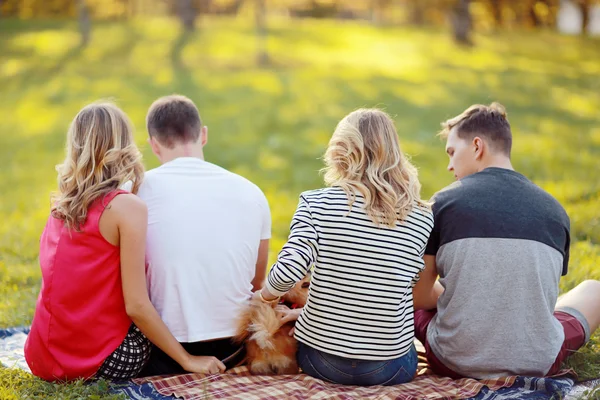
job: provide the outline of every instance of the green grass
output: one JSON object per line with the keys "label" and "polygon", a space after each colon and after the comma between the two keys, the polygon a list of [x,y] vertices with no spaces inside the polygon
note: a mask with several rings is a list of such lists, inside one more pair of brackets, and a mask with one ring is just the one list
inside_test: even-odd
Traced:
{"label": "green grass", "polygon": [[[268,47],[274,66],[264,69],[256,66],[254,29],[249,21],[228,19],[202,20],[200,32],[183,36],[176,21],[160,20],[96,24],[90,46],[81,49],[75,23],[60,21],[23,22],[3,19],[0,25],[0,289],[0,327],[30,324],[39,287],[38,240],[49,211],[49,195],[56,185],[54,166],[62,160],[65,135],[69,122],[83,105],[100,98],[113,98],[129,114],[138,130],[136,140],[143,150],[147,169],[158,166],[145,141],[144,116],[154,98],[176,92],[192,97],[210,131],[206,159],[238,173],[257,183],[266,193],[272,209],[273,225],[271,261],[284,242],[299,193],[322,185],[318,171],[322,166],[321,157],[336,123],[351,110],[364,106],[384,107],[396,120],[402,146],[419,168],[425,198],[452,181],[442,143],[436,136],[440,121],[457,114],[472,103],[502,102],[507,106],[514,133],[513,161],[516,168],[555,196],[565,206],[571,218],[573,242],[570,274],[561,281],[561,290],[568,290],[586,278],[600,279],[600,175],[597,168],[600,151],[600,48],[597,40],[558,36],[552,33],[509,33],[477,37],[476,49],[456,48],[446,32],[397,28],[377,28],[364,24],[323,21],[270,20]],[[63,390],[62,398],[83,398],[102,386],[49,386],[14,370],[0,369],[0,397],[42,397],[49,390]],[[581,352],[581,362],[575,366],[581,374],[597,374],[598,349],[592,344]]]}
{"label": "green grass", "polygon": [[88,384],[81,380],[69,384],[53,383],[49,383],[37,378],[32,377],[31,375],[21,370],[15,369],[0,368],[0,399],[5,400],[38,399],[59,399],[63,400],[88,399],[123,400],[127,398],[123,395],[109,394],[109,382],[102,380],[92,384]]}

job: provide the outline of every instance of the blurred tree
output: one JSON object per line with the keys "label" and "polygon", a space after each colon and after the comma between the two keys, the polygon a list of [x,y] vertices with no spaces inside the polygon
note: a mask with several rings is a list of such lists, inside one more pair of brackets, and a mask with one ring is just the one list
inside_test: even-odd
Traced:
{"label": "blurred tree", "polygon": [[[556,27],[561,2],[567,1],[582,12],[583,33],[591,22],[593,4],[599,4],[600,0],[264,0],[260,2],[256,0],[85,0],[87,14],[80,11],[81,0],[0,0],[0,16],[5,17],[32,18],[44,17],[75,17],[83,21],[115,19],[131,18],[140,15],[168,15],[178,18],[186,31],[191,31],[198,26],[200,17],[207,15],[237,15],[244,5],[257,8],[256,27],[259,38],[266,34],[261,25],[269,12],[288,12],[293,17],[355,19],[370,20],[376,23],[394,23],[401,20],[415,26],[431,25],[440,26],[449,25],[455,38],[462,43],[470,43],[470,33],[476,29],[504,29],[530,27]],[[82,33],[86,31],[83,23]]]}
{"label": "blurred tree", "polygon": [[78,0],[78,13],[79,27],[81,35],[81,45],[85,46],[89,43],[91,27],[90,17],[88,7],[85,0]]}
{"label": "blurred tree", "polygon": [[469,7],[470,5],[470,0],[458,0],[451,11],[451,22],[455,39],[459,44],[472,45],[470,34],[472,26],[472,20]]}
{"label": "blurred tree", "polygon": [[389,10],[392,5],[392,0],[370,0],[371,16],[371,21],[375,24],[379,25],[384,23],[386,20],[386,14],[389,14]]}
{"label": "blurred tree", "polygon": [[420,1],[409,1],[408,4],[409,11],[408,11],[410,23],[414,25],[419,26],[424,25],[425,21],[425,3]]}
{"label": "blurred tree", "polygon": [[504,23],[503,14],[503,4],[502,0],[490,0],[489,3],[490,9],[494,22],[495,26],[497,29],[503,27],[503,21]]}
{"label": "blurred tree", "polygon": [[581,31],[583,35],[586,35],[588,31],[588,27],[590,19],[591,4],[591,0],[577,0],[576,3],[578,4],[581,11],[582,18],[581,19]]}
{"label": "blurred tree", "polygon": [[133,0],[121,0],[124,4],[126,11],[126,16],[129,18],[134,17],[137,13],[137,1]]}
{"label": "blurred tree", "polygon": [[179,14],[185,31],[190,32],[194,31],[195,27],[195,22],[196,14],[195,9],[193,5],[193,0],[178,0]]}
{"label": "blurred tree", "polygon": [[289,12],[291,16],[301,18],[305,17],[314,18],[333,18],[337,17],[340,11],[340,5],[338,0],[323,1],[317,0],[311,0],[308,2],[299,2],[301,1],[294,2],[294,6],[289,8]]}
{"label": "blurred tree", "polygon": [[265,0],[255,0],[255,17],[257,33],[257,44],[258,52],[257,61],[260,66],[265,66],[269,64],[269,59],[267,47],[267,33],[268,35],[266,24],[266,9]]}
{"label": "blurred tree", "polygon": [[545,21],[541,18],[538,12],[538,5],[541,5],[547,2],[544,1],[530,0],[526,3],[527,9],[527,16],[532,26],[537,27],[545,25]]}
{"label": "blurred tree", "polygon": [[[222,3],[224,2],[219,2],[216,4],[212,4],[210,11],[211,14],[222,15],[237,15],[243,4],[245,0],[236,0],[228,2]],[[265,9],[266,11],[266,4]]]}

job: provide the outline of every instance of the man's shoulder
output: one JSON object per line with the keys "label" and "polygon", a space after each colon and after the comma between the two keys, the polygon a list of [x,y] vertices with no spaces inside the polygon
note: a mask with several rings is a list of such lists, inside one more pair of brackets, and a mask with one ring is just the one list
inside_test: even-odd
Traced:
{"label": "man's shoulder", "polygon": [[[160,181],[160,174],[162,166],[160,166],[153,169],[145,171],[143,179],[137,193],[138,197],[144,198],[150,192],[152,187],[155,182]],[[124,190],[131,190],[131,185],[130,185]]]}
{"label": "man's shoulder", "polygon": [[260,187],[249,179],[243,176],[236,173],[220,167],[215,166],[221,170],[221,178],[231,184],[233,189],[244,191],[250,194],[257,196],[264,197],[264,193]]}
{"label": "man's shoulder", "polygon": [[465,188],[464,182],[460,181],[456,181],[451,184],[443,188],[437,192],[432,196],[432,201],[438,205],[443,204],[451,199],[456,198],[462,196],[465,191],[468,191],[468,188]]}
{"label": "man's shoulder", "polygon": [[542,207],[545,212],[557,216],[562,219],[564,223],[569,224],[569,219],[568,215],[566,211],[560,202],[553,196],[548,192],[541,187],[531,182],[531,189],[536,195],[535,203],[538,207]]}
{"label": "man's shoulder", "polygon": [[149,170],[145,171],[144,176],[144,182],[148,181],[152,181],[157,179],[161,179],[158,177],[160,177],[162,173],[168,171],[170,167],[168,164],[163,164]]}

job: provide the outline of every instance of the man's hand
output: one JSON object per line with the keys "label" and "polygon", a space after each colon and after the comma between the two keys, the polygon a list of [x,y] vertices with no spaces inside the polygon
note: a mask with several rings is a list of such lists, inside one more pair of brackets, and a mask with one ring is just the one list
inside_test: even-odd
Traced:
{"label": "man's hand", "polygon": [[438,276],[436,262],[436,257],[431,255],[425,255],[424,258],[425,268],[420,274],[420,278],[413,289],[413,301],[415,310],[418,309],[430,310],[436,308],[438,299],[444,290],[443,286],[436,280]]}
{"label": "man's hand", "polygon": [[215,374],[226,371],[226,366],[219,360],[215,357],[211,356],[194,356],[190,355],[189,357],[182,366],[186,371],[194,373]]}

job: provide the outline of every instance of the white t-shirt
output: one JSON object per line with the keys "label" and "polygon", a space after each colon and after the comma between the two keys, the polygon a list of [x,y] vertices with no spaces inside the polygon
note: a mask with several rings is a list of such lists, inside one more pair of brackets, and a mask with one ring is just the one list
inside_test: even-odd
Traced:
{"label": "white t-shirt", "polygon": [[247,179],[198,158],[181,157],[147,172],[138,194],[148,205],[148,226],[146,260],[148,264],[147,281],[150,299],[168,328],[179,342],[193,342],[234,336],[236,328],[236,318],[251,294],[260,241],[271,237],[271,219],[268,203],[262,191]]}

